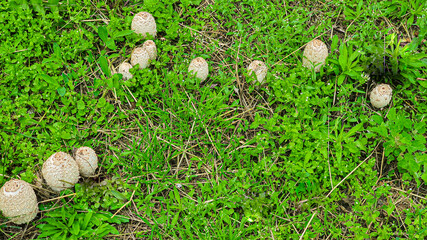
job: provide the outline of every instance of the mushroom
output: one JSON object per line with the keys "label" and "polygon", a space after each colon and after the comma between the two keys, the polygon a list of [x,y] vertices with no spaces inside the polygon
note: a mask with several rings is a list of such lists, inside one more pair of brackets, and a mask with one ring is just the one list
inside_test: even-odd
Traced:
{"label": "mushroom", "polygon": [[98,159],[97,155],[93,149],[89,147],[79,147],[75,152],[74,156],[77,163],[79,167],[80,174],[85,177],[87,177],[92,176],[95,172],[95,171],[98,166]]}
{"label": "mushroom", "polygon": [[203,82],[207,78],[209,71],[208,63],[202,57],[198,57],[194,59],[193,59],[190,64],[188,68],[188,72],[194,76],[202,80]]}
{"label": "mushroom", "polygon": [[147,67],[148,67],[150,58],[149,54],[146,50],[145,48],[140,47],[134,49],[131,54],[131,65],[135,66],[135,65],[139,64],[139,69],[143,69]]}
{"label": "mushroom", "polygon": [[60,191],[70,187],[74,186],[74,184],[78,182],[79,176],[79,170],[78,165],[74,159],[68,154],[63,152],[57,152],[50,156],[43,164],[42,169],[42,173],[43,177],[48,185],[55,191]]}
{"label": "mushroom", "polygon": [[387,84],[382,84],[378,85],[371,91],[370,96],[370,100],[372,105],[377,108],[382,108],[389,104],[390,100],[391,102],[392,94],[392,88]]}
{"label": "mushroom", "polygon": [[151,35],[153,37],[155,37],[157,32],[155,19],[154,18],[150,13],[146,12],[138,12],[134,17],[131,24],[131,29],[138,34],[143,34],[141,35],[145,38],[147,37],[147,33]]}
{"label": "mushroom", "polygon": [[32,187],[26,182],[21,180],[13,179],[6,182],[0,190],[0,210],[6,218],[10,218],[12,222],[16,224],[20,224],[27,223],[34,219],[37,214],[38,210],[38,205],[36,196],[34,191]]}
{"label": "mushroom", "polygon": [[149,55],[150,60],[155,60],[157,56],[157,50],[155,42],[151,40],[148,40],[144,42],[143,47],[147,52]]}
{"label": "mushroom", "polygon": [[123,78],[123,80],[128,80],[132,78],[133,76],[130,72],[130,68],[131,70],[132,66],[131,64],[127,62],[122,62],[124,63],[121,63],[118,69],[118,73],[122,74]]}
{"label": "mushroom", "polygon": [[247,68],[249,76],[251,76],[252,72],[255,72],[257,79],[257,80],[261,85],[263,82],[267,72],[267,68],[264,62],[258,60],[254,60],[256,61],[251,62],[249,66]]}
{"label": "mushroom", "polygon": [[306,44],[303,54],[303,66],[311,69],[314,67],[314,72],[319,72],[321,67],[325,62],[325,61],[328,56],[328,49],[326,45],[326,44],[319,40],[315,39]]}

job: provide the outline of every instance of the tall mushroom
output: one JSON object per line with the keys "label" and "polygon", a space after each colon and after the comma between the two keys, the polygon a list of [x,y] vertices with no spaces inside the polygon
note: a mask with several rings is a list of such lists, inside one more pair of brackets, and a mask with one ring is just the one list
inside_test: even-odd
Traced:
{"label": "tall mushroom", "polygon": [[27,223],[34,219],[37,214],[38,210],[38,205],[36,196],[34,191],[32,187],[26,182],[21,180],[13,179],[5,183],[4,185],[0,190],[0,210],[6,218],[10,218],[12,222],[16,224],[20,224]]}
{"label": "tall mushroom", "polygon": [[257,80],[261,85],[263,82],[267,72],[267,67],[264,62],[257,60],[256,60],[252,62],[251,63],[247,68],[249,76],[251,76],[253,72],[255,72],[257,79]]}
{"label": "tall mushroom", "polygon": [[93,175],[98,166],[98,159],[97,155],[93,149],[89,147],[79,147],[75,152],[75,159],[79,167],[80,174],[85,177],[88,177]]}
{"label": "tall mushroom", "polygon": [[151,40],[146,40],[148,41],[145,41],[142,48],[144,48],[147,52],[149,55],[150,60],[155,60],[157,56],[157,50],[155,42]]}
{"label": "tall mushroom", "polygon": [[148,67],[150,58],[149,54],[146,50],[145,48],[141,47],[134,49],[131,54],[131,65],[134,66],[138,64],[139,64],[139,69],[143,69],[147,67]]}
{"label": "tall mushroom", "polygon": [[306,46],[303,53],[303,66],[308,68],[311,69],[314,67],[314,72],[319,72],[321,67],[325,62],[325,61],[328,56],[328,49],[326,45],[326,44],[319,40],[315,39],[311,41],[306,45]]}
{"label": "tall mushroom", "polygon": [[198,57],[194,59],[193,59],[190,64],[188,68],[188,72],[194,76],[198,78],[202,81],[206,80],[207,77],[209,73],[209,69],[208,64],[202,57]]}
{"label": "tall mushroom", "polygon": [[390,102],[392,98],[392,88],[387,84],[380,84],[377,86],[371,91],[370,96],[370,100],[372,105],[377,108],[382,108],[388,105]]}
{"label": "tall mushroom", "polygon": [[131,29],[138,34],[142,34],[142,35],[145,39],[149,33],[152,37],[155,37],[157,33],[156,23],[154,18],[150,13],[146,12],[138,12],[134,17],[131,24]]}
{"label": "tall mushroom", "polygon": [[78,166],[76,162],[69,154],[62,152],[57,152],[50,156],[43,164],[42,171],[43,177],[48,185],[55,191],[60,191],[74,186],[78,182],[79,176],[79,170]]}
{"label": "tall mushroom", "polygon": [[121,79],[126,80],[128,80],[132,78],[133,76],[130,72],[130,68],[131,70],[132,66],[131,64],[127,62],[122,62],[124,63],[121,63],[118,69],[118,73],[122,74],[123,78]]}

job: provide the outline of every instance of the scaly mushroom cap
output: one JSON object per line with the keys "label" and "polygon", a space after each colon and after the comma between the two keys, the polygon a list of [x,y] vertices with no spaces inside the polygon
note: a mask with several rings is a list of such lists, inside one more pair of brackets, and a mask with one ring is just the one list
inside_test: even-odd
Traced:
{"label": "scaly mushroom cap", "polygon": [[143,48],[136,48],[132,51],[131,56],[131,65],[134,66],[137,64],[139,64],[139,69],[143,69],[147,67],[148,67],[149,63],[150,57],[147,51]]}
{"label": "scaly mushroom cap", "polygon": [[88,147],[81,147],[76,150],[75,155],[75,159],[79,167],[80,174],[85,177],[88,177],[93,175],[98,166],[98,160],[97,156],[95,152],[92,148]]}
{"label": "scaly mushroom cap", "polygon": [[382,108],[389,104],[391,100],[392,96],[392,88],[387,84],[380,84],[373,89],[370,94],[370,100],[372,105],[377,108]]}
{"label": "scaly mushroom cap", "polygon": [[121,79],[126,80],[128,80],[132,78],[133,76],[130,72],[131,67],[132,69],[132,65],[130,63],[124,62],[121,64],[120,65],[118,71],[121,75],[122,73],[123,78]]}
{"label": "scaly mushroom cap", "polygon": [[155,37],[157,32],[155,19],[154,18],[150,13],[146,12],[138,12],[134,17],[131,24],[131,29],[138,34],[143,34],[141,35],[145,38],[147,37],[147,33],[154,37]]}
{"label": "scaly mushroom cap", "polygon": [[207,78],[209,71],[208,63],[202,57],[198,57],[194,59],[193,59],[190,64],[188,70],[189,73],[195,75],[195,76],[203,81]]}
{"label": "scaly mushroom cap", "polygon": [[251,76],[252,72],[255,72],[258,82],[262,84],[267,73],[267,67],[264,62],[257,60],[256,60],[252,62],[251,63],[247,68],[248,72],[249,72],[249,76]]}
{"label": "scaly mushroom cap", "polygon": [[60,191],[69,188],[73,187],[78,181],[79,177],[79,170],[78,166],[76,162],[69,154],[62,152],[57,152],[50,156],[43,164],[42,171],[43,177],[48,185],[55,191]]}
{"label": "scaly mushroom cap", "polygon": [[11,219],[12,223],[19,224],[27,223],[34,219],[37,214],[38,210],[38,205],[36,196],[34,191],[32,187],[27,182],[20,180],[13,179],[5,183],[3,187],[0,190],[0,209],[4,216]]}
{"label": "scaly mushroom cap", "polygon": [[151,40],[148,40],[144,42],[143,47],[147,52],[149,54],[150,60],[155,60],[157,56],[157,50],[155,42]]}
{"label": "scaly mushroom cap", "polygon": [[314,67],[315,72],[319,72],[321,67],[325,62],[325,61],[328,56],[328,49],[326,45],[326,44],[319,40],[315,39],[311,41],[306,45],[303,55],[303,66],[311,69]]}

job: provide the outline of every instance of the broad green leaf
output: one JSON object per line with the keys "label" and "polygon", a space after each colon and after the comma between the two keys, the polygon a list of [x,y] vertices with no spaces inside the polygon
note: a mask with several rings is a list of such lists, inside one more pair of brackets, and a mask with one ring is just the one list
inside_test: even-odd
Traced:
{"label": "broad green leaf", "polygon": [[340,52],[339,59],[339,63],[341,67],[342,71],[348,70],[347,69],[347,61],[348,57],[347,52],[347,48],[345,44],[346,43],[342,43],[339,48]]}
{"label": "broad green leaf", "polygon": [[83,223],[81,229],[86,230],[87,227],[92,217],[93,213],[94,212],[90,210],[85,214]]}
{"label": "broad green leaf", "polygon": [[360,123],[355,126],[348,132],[347,133],[344,138],[345,139],[350,137],[358,131],[363,127],[363,123]]}
{"label": "broad green leaf", "polygon": [[98,29],[98,34],[101,39],[104,43],[108,40],[108,32],[106,27],[104,26],[99,26]]}
{"label": "broad green leaf", "polygon": [[61,87],[57,89],[58,94],[62,97],[66,94],[66,88],[65,87]]}
{"label": "broad green leaf", "polygon": [[100,56],[99,58],[99,62],[102,72],[108,77],[110,77],[111,73],[109,67],[108,61],[106,57],[104,56]]}

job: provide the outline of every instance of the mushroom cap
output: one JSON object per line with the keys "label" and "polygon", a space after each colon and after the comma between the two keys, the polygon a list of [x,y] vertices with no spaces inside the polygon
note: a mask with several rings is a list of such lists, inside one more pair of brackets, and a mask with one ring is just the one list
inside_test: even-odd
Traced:
{"label": "mushroom cap", "polygon": [[76,162],[69,154],[62,152],[57,152],[50,156],[43,164],[42,171],[43,177],[48,185],[55,191],[60,191],[70,187],[74,186],[74,184],[78,182],[79,176],[79,170],[78,166]]}
{"label": "mushroom cap", "polygon": [[157,50],[155,42],[151,40],[148,40],[144,42],[143,47],[147,52],[149,55],[150,60],[155,60],[157,56]]}
{"label": "mushroom cap", "polygon": [[134,17],[131,24],[131,29],[138,34],[143,34],[141,35],[145,38],[147,37],[147,33],[154,37],[155,37],[157,32],[155,19],[154,18],[150,13],[146,12],[138,12]]}
{"label": "mushroom cap", "polygon": [[145,48],[143,48],[139,47],[141,48],[136,48],[132,51],[131,56],[131,65],[134,66],[137,64],[139,64],[139,69],[143,69],[147,67],[148,67],[149,63],[150,57],[148,53]]}
{"label": "mushroom cap", "polygon": [[261,85],[263,82],[267,72],[267,67],[264,62],[257,60],[252,61],[250,64],[247,68],[249,76],[253,73],[251,72],[255,72],[258,81]]}
{"label": "mushroom cap", "polygon": [[198,57],[194,59],[193,59],[190,64],[188,68],[188,72],[191,74],[192,73],[196,77],[202,80],[202,81],[206,80],[207,77],[209,73],[209,69],[208,64],[202,57]]}
{"label": "mushroom cap", "polygon": [[377,108],[382,108],[389,104],[392,98],[392,88],[387,84],[379,84],[371,91],[370,96],[370,100],[372,105]]}
{"label": "mushroom cap", "polygon": [[85,177],[88,177],[93,175],[98,166],[98,159],[97,155],[93,149],[89,147],[79,147],[75,152],[75,159],[79,167],[80,174]]}
{"label": "mushroom cap", "polygon": [[314,67],[315,72],[319,72],[321,67],[325,62],[325,61],[328,56],[328,49],[325,43],[324,43],[320,40],[315,39],[311,41],[306,45],[306,46],[303,53],[303,66],[311,69]]}
{"label": "mushroom cap", "polygon": [[133,76],[130,72],[130,68],[131,70],[132,66],[131,64],[127,62],[122,62],[124,63],[121,63],[118,69],[118,73],[122,74],[123,78],[123,80],[128,80],[132,78]]}
{"label": "mushroom cap", "polygon": [[27,223],[34,219],[37,214],[38,210],[38,204],[36,196],[34,191],[32,187],[26,182],[21,180],[13,179],[5,183],[0,190],[0,209],[4,216],[11,219],[12,223],[19,224]]}

